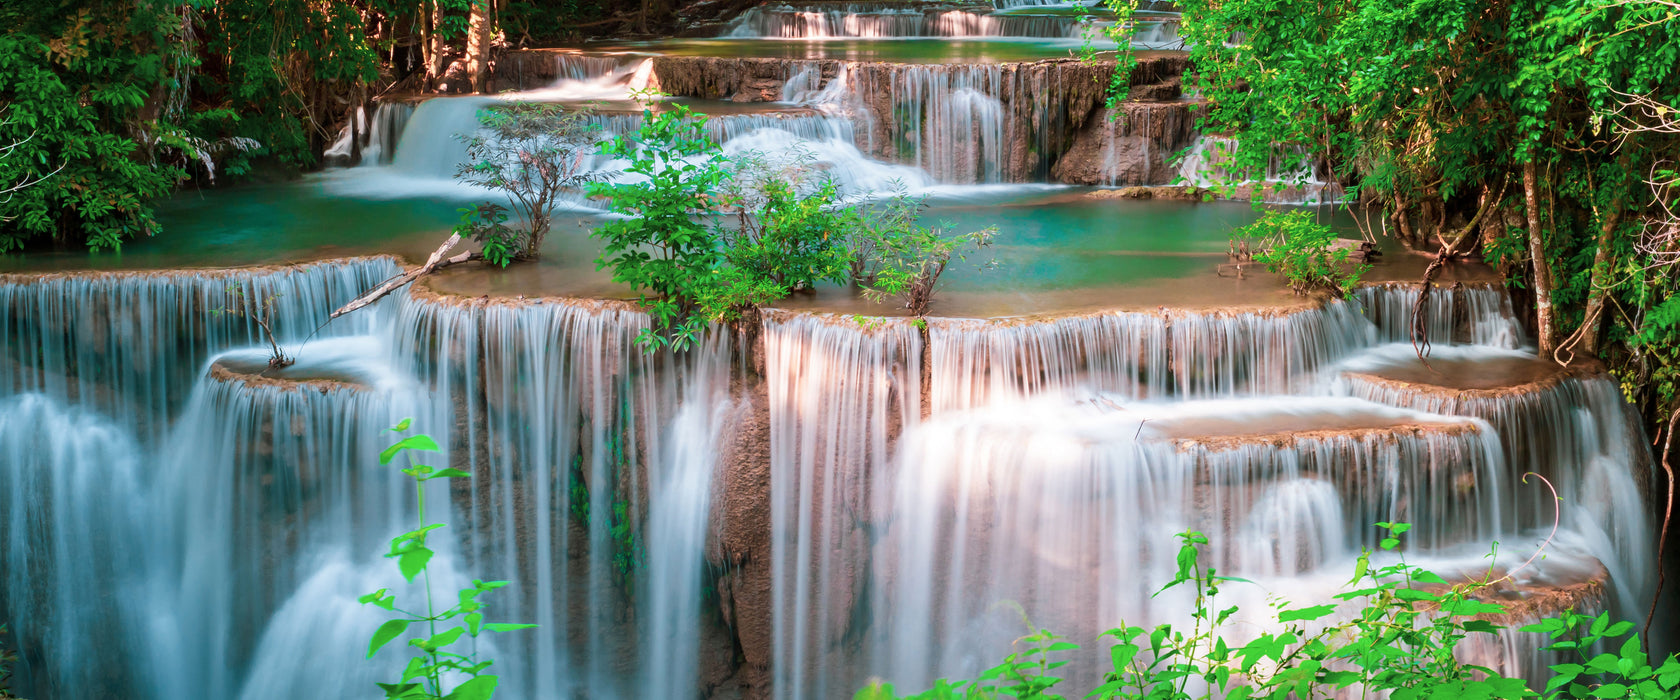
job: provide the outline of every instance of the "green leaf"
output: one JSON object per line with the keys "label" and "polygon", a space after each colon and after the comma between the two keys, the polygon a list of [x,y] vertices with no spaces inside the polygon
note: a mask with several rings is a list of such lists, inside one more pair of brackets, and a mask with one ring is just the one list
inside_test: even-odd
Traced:
{"label": "green leaf", "polygon": [[484,629],[494,632],[505,632],[538,627],[534,624],[493,623],[487,623],[483,625]]}
{"label": "green leaf", "polygon": [[481,675],[473,678],[461,684],[445,696],[445,700],[487,700],[492,697],[498,683],[498,677],[491,675]]}
{"label": "green leaf", "polygon": [[1302,620],[1316,620],[1335,611],[1335,605],[1327,604],[1297,609],[1281,610],[1278,615],[1278,622],[1286,622]]}
{"label": "green leaf", "polygon": [[425,435],[416,435],[407,437],[385,449],[380,455],[380,465],[389,465],[398,453],[404,450],[416,450],[437,452],[441,450],[433,439]]}
{"label": "green leaf", "polygon": [[394,619],[384,623],[379,627],[371,638],[367,655],[370,659],[382,647],[405,632],[410,624],[410,620],[404,619]]}
{"label": "green leaf", "polygon": [[415,577],[425,569],[433,555],[432,550],[422,547],[417,547],[401,554],[398,560],[399,569],[401,573],[408,582],[412,583]]}
{"label": "green leaf", "polygon": [[423,480],[428,480],[442,478],[471,478],[471,474],[465,471],[453,468],[443,468],[425,477]]}
{"label": "green leaf", "polygon": [[405,418],[400,421],[393,427],[387,430],[395,432],[400,432],[408,430],[412,422],[412,418]]}

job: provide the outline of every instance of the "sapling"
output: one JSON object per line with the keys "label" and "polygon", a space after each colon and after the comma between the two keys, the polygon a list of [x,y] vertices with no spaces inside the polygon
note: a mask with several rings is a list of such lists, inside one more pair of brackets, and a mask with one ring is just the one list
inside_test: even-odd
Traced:
{"label": "sapling", "polygon": [[[380,453],[380,463],[386,465],[405,453],[412,465],[400,471],[413,480],[418,527],[392,539],[386,557],[395,559],[400,574],[411,584],[420,579],[420,596],[407,607],[399,607],[397,595],[384,588],[361,597],[358,601],[398,614],[380,625],[370,639],[367,657],[371,659],[384,646],[414,629],[416,636],[407,643],[414,650],[398,682],[378,684],[388,699],[417,700],[484,700],[491,697],[498,685],[498,676],[485,673],[494,661],[480,658],[476,641],[482,633],[534,628],[532,624],[485,623],[485,604],[479,599],[485,593],[506,586],[507,582],[474,580],[454,596],[440,600],[433,596],[430,567],[435,551],[428,547],[429,534],[447,524],[426,522],[426,482],[437,479],[471,478],[465,471],[415,463],[415,452],[439,452],[436,442],[428,436],[419,434],[404,437]],[[389,430],[400,434],[407,431],[412,421],[406,418]],[[441,603],[452,600],[455,604],[440,610]]]}

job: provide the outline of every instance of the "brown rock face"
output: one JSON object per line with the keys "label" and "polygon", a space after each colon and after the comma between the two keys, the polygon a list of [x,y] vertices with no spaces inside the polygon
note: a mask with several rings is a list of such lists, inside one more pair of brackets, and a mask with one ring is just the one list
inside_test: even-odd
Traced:
{"label": "brown rock face", "polygon": [[[740,382],[736,395],[742,397],[733,422],[735,429],[720,458],[721,479],[716,480],[711,526],[716,538],[708,550],[708,564],[724,573],[717,579],[718,601],[723,621],[733,630],[740,657],[740,667],[732,680],[743,698],[769,697],[771,677],[770,666],[774,652],[771,531],[770,427],[767,392],[762,380]],[[714,686],[704,689],[709,693],[719,689]],[[703,680],[711,672],[702,669]]]}
{"label": "brown rock face", "polygon": [[1191,102],[1176,101],[1172,102],[1125,102],[1118,111],[1101,108],[1075,136],[1072,144],[1053,167],[1051,173],[1056,181],[1073,184],[1096,185],[1156,185],[1170,183],[1178,174],[1169,161],[1175,152],[1190,145],[1196,136],[1194,115]]}

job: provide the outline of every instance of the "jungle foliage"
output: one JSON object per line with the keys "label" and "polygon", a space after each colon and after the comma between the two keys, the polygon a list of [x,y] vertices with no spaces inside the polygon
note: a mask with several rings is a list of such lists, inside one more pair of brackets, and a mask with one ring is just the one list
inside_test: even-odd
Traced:
{"label": "jungle foliage", "polygon": [[[1680,6],[1666,0],[1585,0],[1577,2],[1425,0],[1401,4],[1344,0],[1304,5],[1283,0],[1183,0],[1180,32],[1190,49],[1194,71],[1185,81],[1201,98],[1201,129],[1230,135],[1236,144],[1228,172],[1239,180],[1278,170],[1277,157],[1325,174],[1343,192],[1368,235],[1386,234],[1445,260],[1480,258],[1496,265],[1532,318],[1541,353],[1565,361],[1581,356],[1602,356],[1648,416],[1666,416],[1680,406],[1680,330],[1667,303],[1680,283],[1673,266],[1680,258],[1676,153],[1680,155]],[[1126,0],[1107,2],[1125,10]]]}
{"label": "jungle foliage", "polygon": [[182,186],[208,186],[247,176],[258,168],[284,173],[314,166],[353,110],[384,89],[486,91],[491,46],[537,39],[577,38],[590,32],[669,28],[672,0],[646,0],[633,12],[610,0],[126,0],[47,0],[0,3],[0,253],[31,247],[111,249],[157,230],[150,203]]}

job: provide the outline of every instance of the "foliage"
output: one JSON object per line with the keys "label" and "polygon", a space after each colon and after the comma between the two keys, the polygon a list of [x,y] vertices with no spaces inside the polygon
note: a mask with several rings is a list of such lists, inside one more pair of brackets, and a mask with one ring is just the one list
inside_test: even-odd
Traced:
{"label": "foliage", "polygon": [[810,152],[799,148],[780,158],[756,152],[743,153],[730,158],[730,177],[725,181],[720,202],[724,210],[734,210],[735,228],[718,228],[726,262],[742,271],[746,278],[765,281],[783,290],[781,297],[790,292],[813,289],[821,281],[845,282],[851,256],[843,243],[848,230],[857,224],[857,209],[840,205],[839,185],[813,166]]}
{"label": "foliage", "polygon": [[32,239],[43,238],[57,245],[83,243],[90,248],[118,248],[125,239],[153,233],[156,226],[148,201],[168,193],[186,172],[170,165],[154,165],[145,159],[146,143],[121,126],[138,123],[138,114],[150,91],[168,78],[157,61],[124,53],[117,44],[130,41],[138,49],[157,39],[158,28],[137,18],[127,22],[83,9],[69,28],[49,42],[27,33],[0,34],[0,253],[21,248]]}
{"label": "foliage", "polygon": [[1343,296],[1351,295],[1362,275],[1371,268],[1368,264],[1350,264],[1351,248],[1338,244],[1340,240],[1332,229],[1315,221],[1311,212],[1299,209],[1286,210],[1267,210],[1258,221],[1233,231],[1233,239],[1243,241],[1250,250],[1257,251],[1253,259],[1266,265],[1268,270],[1283,275],[1297,294],[1306,295],[1321,291]]}
{"label": "foliage", "polygon": [[[411,585],[418,576],[422,581],[422,609],[413,611],[398,606],[397,596],[385,588],[360,597],[358,601],[398,614],[381,625],[370,638],[368,657],[372,658],[381,648],[418,626],[419,636],[407,642],[414,651],[398,682],[378,684],[388,697],[409,700],[481,700],[492,697],[499,677],[485,673],[494,661],[479,658],[476,639],[485,632],[504,632],[535,627],[528,624],[484,623],[485,604],[479,598],[485,593],[505,586],[508,582],[472,580],[471,585],[458,591],[455,604],[439,611],[442,602],[433,597],[429,566],[435,551],[427,546],[430,533],[446,524],[426,522],[426,482],[438,479],[471,478],[462,470],[415,464],[401,471],[414,481],[418,527],[393,539],[386,557],[395,559],[400,573]],[[381,465],[387,465],[406,452],[413,463],[415,452],[439,452],[437,444],[427,435],[419,434],[404,437],[380,453]],[[389,430],[402,434],[408,430],[411,422],[405,419]]]}
{"label": "foliage", "polygon": [[[867,298],[877,302],[896,295],[913,316],[926,316],[940,278],[953,258],[962,260],[990,245],[997,232],[995,227],[959,234],[948,234],[949,222],[933,227],[921,225],[920,214],[925,202],[900,192],[874,211],[862,217],[852,235],[852,276]],[[995,266],[992,260],[982,264],[983,269]]]}
{"label": "foliage", "polygon": [[[504,225],[506,215],[499,218],[482,208],[472,229],[475,239],[486,242],[486,258],[504,267],[510,259],[535,259],[551,225],[553,211],[562,195],[579,192],[597,177],[590,163],[600,136],[587,120],[587,113],[553,104],[510,103],[479,111],[478,120],[484,128],[475,133],[456,135],[466,144],[468,161],[458,167],[456,178],[475,186],[499,191],[507,197],[509,207],[523,228],[510,237]],[[493,243],[496,257],[490,257]]]}
{"label": "foliage", "polygon": [[491,264],[504,268],[523,255],[529,238],[527,233],[505,225],[508,218],[506,208],[494,203],[482,203],[478,206],[457,209],[461,217],[453,232],[482,244],[481,255]]}
{"label": "foliage", "polygon": [[17,662],[17,656],[3,645],[3,641],[7,634],[7,628],[6,624],[0,624],[0,700],[10,700],[13,696],[10,691],[10,683],[12,676],[12,665]]}
{"label": "foliage", "polygon": [[[1466,637],[1497,633],[1502,627],[1484,618],[1505,612],[1502,606],[1479,599],[1476,593],[1497,582],[1491,571],[1481,580],[1454,584],[1401,558],[1385,566],[1366,549],[1357,560],[1353,577],[1333,603],[1301,607],[1284,600],[1275,601],[1264,630],[1247,641],[1230,640],[1221,633],[1237,619],[1239,606],[1222,607],[1219,597],[1222,587],[1247,583],[1202,566],[1199,547],[1208,542],[1199,532],[1181,533],[1176,576],[1163,590],[1189,586],[1195,597],[1188,628],[1168,623],[1150,629],[1125,625],[1102,634],[1109,641],[1110,670],[1086,697],[1163,700],[1338,697],[1352,687],[1400,700],[1435,698],[1670,698],[1680,691],[1680,660],[1673,656],[1652,667],[1636,635],[1627,638],[1615,653],[1592,651],[1630,633],[1633,624],[1567,612],[1521,628],[1549,635],[1553,641],[1547,650],[1578,654],[1585,664],[1565,663],[1550,667],[1557,674],[1542,694],[1526,687],[1522,680],[1500,676],[1491,669],[1461,663],[1452,651]],[[875,683],[856,694],[860,700],[941,700],[995,698],[1050,699],[1062,680],[1051,673],[1067,663],[1050,655],[1079,649],[1078,645],[1036,628],[1016,643],[1025,647],[971,681],[939,681],[928,691],[900,696],[889,684]],[[1394,551],[1408,524],[1377,523],[1388,532],[1379,546]]]}
{"label": "foliage", "polygon": [[630,178],[588,185],[590,196],[609,198],[611,211],[624,217],[600,225],[591,235],[606,242],[596,268],[611,268],[613,281],[629,285],[652,316],[657,328],[643,330],[637,342],[649,350],[661,347],[683,350],[696,341],[706,319],[695,312],[700,302],[698,290],[712,283],[720,256],[715,232],[698,218],[711,210],[727,172],[722,154],[705,132],[703,115],[695,115],[684,105],[657,114],[644,109],[644,122],[637,132],[607,140],[602,153],[629,162],[624,171]]}

